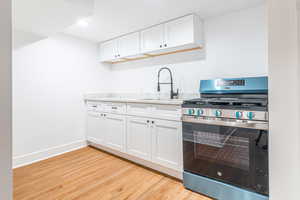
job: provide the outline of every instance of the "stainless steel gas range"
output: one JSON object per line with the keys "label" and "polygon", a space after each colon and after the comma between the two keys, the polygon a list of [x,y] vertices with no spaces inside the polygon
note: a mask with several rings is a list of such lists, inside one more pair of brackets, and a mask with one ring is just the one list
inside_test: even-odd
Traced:
{"label": "stainless steel gas range", "polygon": [[203,80],[200,84],[200,90],[201,98],[183,102],[183,146],[184,168],[184,183],[185,187],[192,190],[220,200],[264,200],[268,199],[269,190],[268,171],[268,81],[267,77],[253,77],[249,78],[220,79],[210,80]]}

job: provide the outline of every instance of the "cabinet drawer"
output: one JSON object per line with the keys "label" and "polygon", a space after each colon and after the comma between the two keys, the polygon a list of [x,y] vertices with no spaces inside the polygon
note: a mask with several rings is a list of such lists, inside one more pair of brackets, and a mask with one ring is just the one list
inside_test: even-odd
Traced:
{"label": "cabinet drawer", "polygon": [[181,106],[173,105],[154,105],[153,108],[153,117],[159,118],[163,118],[176,120],[180,120],[181,114]]}
{"label": "cabinet drawer", "polygon": [[88,111],[87,113],[87,117],[92,117],[97,118],[101,117],[101,113],[92,111]]}
{"label": "cabinet drawer", "polygon": [[105,109],[104,108],[103,104],[102,104],[98,102],[87,102],[86,107],[87,107],[87,111],[92,112],[101,112]]}
{"label": "cabinet drawer", "polygon": [[148,104],[145,104],[135,103],[133,104],[128,104],[127,107],[127,112],[129,115],[146,116],[151,116],[152,112],[152,106]]}
{"label": "cabinet drawer", "polygon": [[121,114],[125,114],[126,112],[126,104],[120,103],[104,103],[104,111],[110,113]]}

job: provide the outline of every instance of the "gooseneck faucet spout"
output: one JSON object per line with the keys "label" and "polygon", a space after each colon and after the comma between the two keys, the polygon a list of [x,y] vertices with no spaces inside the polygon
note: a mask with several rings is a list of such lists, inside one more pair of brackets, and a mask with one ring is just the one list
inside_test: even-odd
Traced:
{"label": "gooseneck faucet spout", "polygon": [[[170,98],[173,99],[174,99],[174,97],[178,96],[179,93],[177,88],[177,92],[174,92],[173,85],[173,78],[172,73],[170,69],[166,67],[162,67],[158,72],[158,80],[157,91],[160,92],[160,85],[163,84],[169,84],[171,88],[170,94]],[[170,83],[161,83],[160,80],[160,73],[164,70],[165,70],[169,71],[170,77]]]}

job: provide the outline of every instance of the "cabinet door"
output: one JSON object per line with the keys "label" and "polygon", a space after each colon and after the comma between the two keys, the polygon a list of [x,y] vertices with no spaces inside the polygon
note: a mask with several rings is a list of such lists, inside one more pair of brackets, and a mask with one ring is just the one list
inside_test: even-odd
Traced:
{"label": "cabinet door", "polygon": [[98,144],[103,144],[105,136],[106,130],[106,126],[104,118],[99,114],[92,113],[88,113],[87,118],[87,140]]}
{"label": "cabinet door", "polygon": [[189,44],[194,43],[194,15],[190,15],[185,17],[169,22],[165,24],[165,40],[167,47],[174,47]]}
{"label": "cabinet door", "polygon": [[149,52],[161,49],[163,48],[164,40],[164,26],[163,24],[161,25],[155,26],[151,28],[141,31],[141,51],[144,52]]}
{"label": "cabinet door", "polygon": [[113,149],[124,152],[125,148],[126,125],[126,120],[125,116],[121,115],[111,114],[105,114],[105,121],[107,129],[106,128],[105,141],[105,145]]}
{"label": "cabinet door", "polygon": [[182,137],[181,122],[170,121],[164,120],[155,120],[152,126],[152,160],[158,164],[177,170],[182,170]]}
{"label": "cabinet door", "polygon": [[100,53],[101,61],[110,61],[116,59],[117,52],[116,48],[117,44],[117,40],[113,40],[105,42],[101,44],[100,45]]}
{"label": "cabinet door", "polygon": [[139,32],[131,34],[127,35],[126,35],[118,39],[118,52],[120,56],[121,57],[125,57],[138,55],[140,52],[140,36]]}
{"label": "cabinet door", "polygon": [[127,153],[128,153],[134,156],[147,160],[151,160],[151,130],[149,126],[148,119],[144,118],[134,117],[127,117]]}

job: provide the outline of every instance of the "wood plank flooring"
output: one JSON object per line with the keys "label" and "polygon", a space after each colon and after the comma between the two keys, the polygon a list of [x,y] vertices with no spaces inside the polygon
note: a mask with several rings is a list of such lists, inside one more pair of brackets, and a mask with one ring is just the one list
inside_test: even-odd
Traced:
{"label": "wood plank flooring", "polygon": [[20,168],[14,169],[14,200],[211,200],[208,198],[187,190],[183,187],[181,182],[151,170],[90,147],[87,147],[82,149],[68,153]]}

